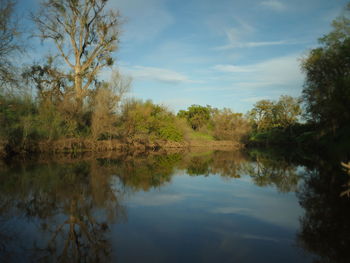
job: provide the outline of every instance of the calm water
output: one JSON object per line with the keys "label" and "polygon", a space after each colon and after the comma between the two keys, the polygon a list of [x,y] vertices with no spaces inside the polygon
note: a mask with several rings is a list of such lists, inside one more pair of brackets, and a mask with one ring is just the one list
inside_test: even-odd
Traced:
{"label": "calm water", "polygon": [[47,158],[40,158],[35,161],[13,161],[0,167],[0,262],[270,262],[350,262],[350,211],[349,198],[339,197],[348,178],[336,161],[318,159],[278,158],[256,152],[245,153],[217,151],[180,154],[154,154],[135,156],[117,156],[109,155],[96,157],[86,156],[75,158],[67,156],[55,157],[54,161]]}

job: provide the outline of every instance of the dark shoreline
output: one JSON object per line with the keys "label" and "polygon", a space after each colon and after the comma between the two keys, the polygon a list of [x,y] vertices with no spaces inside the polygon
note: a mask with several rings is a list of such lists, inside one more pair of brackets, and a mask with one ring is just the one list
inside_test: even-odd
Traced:
{"label": "dark shoreline", "polygon": [[86,153],[107,153],[111,152],[124,153],[133,152],[137,153],[148,152],[163,152],[161,151],[170,152],[185,151],[190,149],[197,148],[212,150],[218,150],[222,149],[235,150],[241,149],[245,146],[243,144],[232,141],[185,141],[181,142],[163,141],[159,141],[148,143],[133,142],[127,143],[116,140],[106,140],[96,141],[88,139],[78,139],[73,138],[69,139],[64,139],[52,141],[42,141],[32,145],[28,145],[25,147],[19,147],[19,149],[10,149],[6,142],[0,142],[0,158],[7,158],[16,155],[21,155],[25,156],[31,154],[56,154],[65,153],[69,154]]}

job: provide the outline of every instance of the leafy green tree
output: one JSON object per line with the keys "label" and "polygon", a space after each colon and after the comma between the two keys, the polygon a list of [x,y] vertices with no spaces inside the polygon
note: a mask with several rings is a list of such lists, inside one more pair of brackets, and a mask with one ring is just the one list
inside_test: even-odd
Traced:
{"label": "leafy green tree", "polygon": [[306,109],[311,121],[319,124],[326,129],[330,129],[334,132],[341,127],[348,124],[350,119],[350,113],[349,109],[350,99],[350,2],[341,16],[334,20],[332,24],[333,29],[330,33],[319,39],[319,47],[311,50],[308,55],[302,62],[302,68],[306,75],[306,79],[303,91],[303,98],[306,104]]}
{"label": "leafy green tree", "polygon": [[284,128],[289,127],[294,124],[297,123],[302,112],[300,105],[300,100],[296,98],[291,97],[291,96],[284,95],[279,98],[279,100],[275,103],[274,108],[274,113],[276,121],[278,126]]}
{"label": "leafy green tree", "polygon": [[198,130],[203,127],[209,124],[211,117],[212,109],[208,104],[206,107],[198,105],[192,105],[186,110],[180,110],[177,115],[178,117],[186,119],[192,128],[192,129],[197,131]]}
{"label": "leafy green tree", "polygon": [[298,122],[299,118],[301,114],[301,109],[299,100],[290,96],[282,95],[278,101],[265,100],[261,100],[256,103],[253,108],[248,114],[248,116],[251,120],[255,126],[256,130],[260,131],[279,127],[285,129]]}
{"label": "leafy green tree", "polygon": [[249,117],[256,127],[257,130],[262,130],[267,129],[273,127],[274,118],[273,113],[273,109],[274,105],[272,101],[268,100],[260,100],[253,106],[252,110],[249,111],[248,114]]}
{"label": "leafy green tree", "polygon": [[154,104],[150,101],[143,102],[136,100],[129,100],[123,106],[121,115],[119,119],[120,124],[119,125],[120,133],[121,137],[131,143],[135,142],[145,144],[157,140],[182,141],[184,136],[184,132],[181,127],[181,125],[178,125],[179,120],[177,120],[175,115],[162,106]]}

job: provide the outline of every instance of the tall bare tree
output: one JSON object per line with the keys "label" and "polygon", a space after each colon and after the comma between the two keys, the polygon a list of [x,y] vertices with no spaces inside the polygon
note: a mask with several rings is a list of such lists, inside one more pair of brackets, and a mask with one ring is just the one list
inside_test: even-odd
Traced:
{"label": "tall bare tree", "polygon": [[118,48],[121,20],[119,12],[111,10],[105,11],[108,0],[44,0],[41,4],[41,10],[36,14],[32,14],[32,19],[36,24],[39,32],[38,36],[43,40],[51,40],[55,44],[59,57],[67,64],[66,77],[70,80],[74,82],[74,92],[77,105],[81,107],[90,87],[100,71],[104,66],[113,66],[112,52]]}
{"label": "tall bare tree", "polygon": [[0,0],[0,91],[2,91],[8,86],[17,82],[16,80],[15,67],[13,62],[13,58],[16,53],[23,51],[23,47],[18,40],[19,36],[21,35],[18,22],[14,14],[15,2],[14,0]]}

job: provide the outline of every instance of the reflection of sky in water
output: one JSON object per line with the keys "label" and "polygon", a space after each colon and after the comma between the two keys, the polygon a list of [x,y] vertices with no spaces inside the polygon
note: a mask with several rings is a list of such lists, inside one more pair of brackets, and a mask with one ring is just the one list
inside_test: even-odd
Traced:
{"label": "reflection of sky in water", "polygon": [[113,244],[117,244],[114,250],[122,260],[154,262],[244,262],[308,262],[294,244],[295,234],[299,225],[298,219],[302,212],[294,193],[280,194],[272,187],[259,187],[253,184],[247,175],[237,179],[227,179],[216,175],[206,176],[190,176],[178,173],[172,180],[171,184],[145,192],[138,192],[131,196],[125,203],[128,210],[128,224],[118,225],[112,231]]}
{"label": "reflection of sky in water", "polygon": [[[206,176],[187,175],[190,165],[182,163],[181,169],[168,160],[179,160],[172,156],[168,158],[139,162],[129,163],[122,170],[121,162],[109,166],[101,161],[100,166],[95,162],[83,164],[48,166],[38,164],[34,170],[27,174],[20,174],[17,182],[24,182],[23,192],[9,186],[9,193],[5,197],[14,202],[12,208],[0,216],[0,247],[5,237],[11,239],[6,246],[7,252],[12,253],[11,262],[26,262],[35,260],[44,255],[54,258],[46,248],[55,231],[60,230],[57,239],[56,258],[62,254],[64,244],[70,237],[68,223],[75,221],[75,229],[79,235],[84,235],[83,230],[94,232],[94,238],[99,238],[98,232],[111,248],[111,262],[284,262],[310,262],[310,257],[303,254],[296,244],[296,232],[300,229],[299,218],[303,213],[294,192],[280,193],[280,187],[295,183],[293,174],[286,174],[286,181],[277,173],[271,175],[269,170],[262,179],[270,178],[265,187],[257,187],[255,175],[244,175],[246,170],[242,169],[240,178],[229,177],[236,171],[228,169],[228,173],[221,176],[219,168],[225,168],[221,163],[211,164],[217,173]],[[100,245],[106,243],[94,243],[95,239],[91,239],[81,251],[89,256]],[[216,161],[226,160],[226,167],[234,166],[235,156],[225,160],[221,154]],[[8,180],[16,175],[14,171],[4,178]],[[75,240],[72,239],[71,248],[75,249]],[[99,223],[106,223],[106,227],[100,228]],[[80,220],[85,222],[80,226],[76,223]],[[0,262],[4,254],[0,249]],[[198,158],[189,164],[197,164]],[[27,179],[32,184],[25,184]],[[38,216],[42,212],[42,219]]]}

